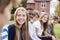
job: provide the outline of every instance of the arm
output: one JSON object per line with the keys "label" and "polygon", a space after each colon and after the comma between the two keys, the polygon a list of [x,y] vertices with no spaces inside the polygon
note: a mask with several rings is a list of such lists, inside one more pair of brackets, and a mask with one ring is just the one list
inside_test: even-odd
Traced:
{"label": "arm", "polygon": [[35,28],[35,36],[36,40],[42,40],[38,37],[40,36],[38,33],[38,28]]}
{"label": "arm", "polygon": [[38,28],[36,28],[36,33],[37,37],[40,37],[42,35],[38,34]]}
{"label": "arm", "polygon": [[46,37],[48,36],[43,36],[40,34],[38,34],[38,28],[36,28],[36,34],[38,38],[41,37]]}

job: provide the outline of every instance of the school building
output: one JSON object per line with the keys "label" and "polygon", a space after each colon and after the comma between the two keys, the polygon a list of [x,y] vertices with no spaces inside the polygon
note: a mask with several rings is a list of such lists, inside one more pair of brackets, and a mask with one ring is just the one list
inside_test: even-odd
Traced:
{"label": "school building", "polygon": [[27,0],[27,8],[30,8],[38,10],[40,13],[46,13],[50,14],[50,1],[52,0]]}

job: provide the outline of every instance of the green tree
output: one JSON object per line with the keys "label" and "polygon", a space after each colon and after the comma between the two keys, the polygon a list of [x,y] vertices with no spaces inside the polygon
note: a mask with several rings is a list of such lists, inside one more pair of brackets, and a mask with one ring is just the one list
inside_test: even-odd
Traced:
{"label": "green tree", "polygon": [[22,0],[22,6],[25,7],[26,7],[26,4],[27,0]]}
{"label": "green tree", "polygon": [[[26,7],[26,4],[27,0],[22,0],[21,5],[20,3],[20,7],[23,6],[21,7]],[[11,20],[14,20],[14,13],[16,9],[17,8],[13,8],[11,14]]]}
{"label": "green tree", "polygon": [[55,11],[56,15],[60,17],[60,1],[55,9]]}

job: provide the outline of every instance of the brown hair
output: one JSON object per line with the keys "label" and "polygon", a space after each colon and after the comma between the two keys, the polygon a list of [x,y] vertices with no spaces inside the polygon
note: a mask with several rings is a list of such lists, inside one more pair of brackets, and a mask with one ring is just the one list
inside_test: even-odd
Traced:
{"label": "brown hair", "polygon": [[5,8],[10,2],[12,0],[0,0],[0,12],[3,12]]}
{"label": "brown hair", "polygon": [[6,6],[8,6],[10,2],[11,2],[14,8],[15,8],[17,4],[15,3],[17,3],[16,0],[0,0],[0,13],[3,13]]}
{"label": "brown hair", "polygon": [[52,20],[53,19],[54,20],[58,20],[58,17],[57,16],[53,16]]}
{"label": "brown hair", "polygon": [[[22,32],[23,40],[25,40],[25,39],[28,40],[28,37],[27,36],[28,36],[28,27],[27,26],[28,26],[28,20],[26,20],[26,22],[22,26],[23,33]],[[14,14],[14,23],[16,25],[16,28],[18,28],[19,23],[17,23],[16,19],[19,10],[24,11],[26,12],[26,16],[27,16],[27,12],[26,9],[22,7],[20,7],[16,9],[15,14]],[[17,34],[17,31],[16,31],[16,34]],[[17,38],[16,40],[18,40]],[[28,19],[28,18],[27,18]],[[19,35],[19,34],[18,35]],[[17,35],[16,35],[17,36]]]}
{"label": "brown hair", "polygon": [[39,11],[38,10],[34,10],[34,14],[38,16],[36,17],[39,18]]}
{"label": "brown hair", "polygon": [[[49,17],[48,14],[44,13],[45,14],[41,14],[39,19],[41,23],[41,25],[43,25],[44,30],[43,31],[43,35],[45,35],[44,31],[45,32],[47,32],[48,26]],[[46,23],[43,23],[41,19],[45,16],[46,14],[48,17],[48,19]]]}

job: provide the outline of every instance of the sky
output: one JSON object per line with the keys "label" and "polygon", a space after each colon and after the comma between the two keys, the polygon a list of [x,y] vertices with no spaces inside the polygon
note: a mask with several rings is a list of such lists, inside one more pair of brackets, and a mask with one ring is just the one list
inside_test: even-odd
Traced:
{"label": "sky", "polygon": [[50,3],[50,14],[51,16],[55,15],[54,11],[56,6],[58,3],[58,1],[56,0],[52,0]]}

